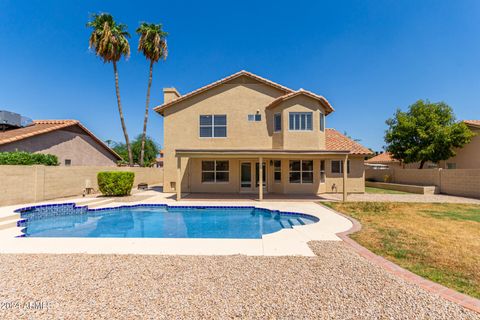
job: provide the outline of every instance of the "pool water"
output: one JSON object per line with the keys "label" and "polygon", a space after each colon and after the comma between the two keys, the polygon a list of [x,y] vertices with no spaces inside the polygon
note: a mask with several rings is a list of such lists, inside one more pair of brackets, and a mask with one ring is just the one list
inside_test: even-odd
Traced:
{"label": "pool water", "polygon": [[261,238],[265,234],[276,232],[282,229],[311,224],[317,222],[318,218],[309,215],[283,212],[251,207],[188,207],[154,206],[139,206],[115,208],[97,210],[71,205],[35,208],[20,211],[22,219],[18,225],[24,227],[23,232],[25,237],[83,237],[106,238],[232,238],[255,239]]}

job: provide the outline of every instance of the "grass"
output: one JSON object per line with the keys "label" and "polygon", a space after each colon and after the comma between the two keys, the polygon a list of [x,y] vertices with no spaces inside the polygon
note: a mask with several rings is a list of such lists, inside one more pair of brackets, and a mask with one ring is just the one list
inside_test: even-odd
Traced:
{"label": "grass", "polygon": [[385,189],[373,187],[365,187],[365,192],[371,194],[408,194],[407,192],[392,190]]}
{"label": "grass", "polygon": [[373,252],[421,276],[476,298],[480,298],[480,206],[467,204],[398,203],[381,203],[377,202],[349,203],[332,203],[322,203],[360,221],[363,230],[351,235],[353,239]]}

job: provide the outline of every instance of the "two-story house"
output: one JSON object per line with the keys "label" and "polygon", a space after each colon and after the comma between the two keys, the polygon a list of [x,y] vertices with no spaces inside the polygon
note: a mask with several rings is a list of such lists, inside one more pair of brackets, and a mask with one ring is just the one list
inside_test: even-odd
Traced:
{"label": "two-story house", "polygon": [[177,192],[177,199],[181,198],[182,192],[195,193],[257,193],[259,200],[263,199],[265,193],[294,194],[317,194],[333,192],[364,192],[364,159],[371,151],[334,130],[326,128],[327,116],[334,110],[328,101],[323,97],[302,89],[296,91],[245,71],[242,71],[181,96],[175,88],[164,88],[164,103],[153,109],[164,117],[164,192]]}

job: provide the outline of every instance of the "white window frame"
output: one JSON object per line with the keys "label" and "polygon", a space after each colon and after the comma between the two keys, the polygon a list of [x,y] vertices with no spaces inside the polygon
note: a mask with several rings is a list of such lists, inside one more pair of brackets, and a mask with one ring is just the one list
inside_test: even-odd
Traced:
{"label": "white window frame", "polygon": [[324,132],[325,130],[325,116],[321,111],[320,113],[320,120],[319,127],[320,131]]}
{"label": "white window frame", "polygon": [[326,161],[324,160],[320,160],[320,183],[325,183],[326,179]]}
{"label": "white window frame", "polygon": [[[314,161],[312,160],[289,160],[289,178],[288,182],[291,184],[313,184],[314,182]],[[296,172],[300,173],[300,181],[299,183],[293,182],[290,181],[290,175],[292,172]],[[304,171],[305,173],[310,172],[312,173],[312,181],[310,182],[303,182],[303,175]],[[312,170],[303,170],[303,162],[305,161],[311,161],[312,163]],[[296,162],[296,161],[300,162],[300,165],[299,170],[291,170],[290,167],[291,167],[290,164],[292,162]]]}
{"label": "white window frame", "polygon": [[[331,173],[334,174],[343,174],[343,164],[344,160],[331,160]],[[333,169],[333,162],[340,162],[340,172],[334,172]],[[350,174],[350,160],[347,160],[347,175]]]}
{"label": "white window frame", "polygon": [[[313,131],[313,112],[289,112],[289,131],[299,131],[303,132],[308,131]],[[308,128],[308,116],[310,116],[310,128]],[[303,120],[305,125],[303,129],[302,128],[302,124]],[[296,129],[297,125],[298,123],[298,129]],[[292,121],[292,115],[293,117],[293,124]],[[297,118],[298,115],[298,120]]]}
{"label": "white window frame", "polygon": [[247,120],[250,122],[260,122],[262,117],[260,113],[256,113],[258,114],[248,114],[247,116]]}
{"label": "white window frame", "polygon": [[[199,116],[199,137],[203,139],[218,138],[226,138],[228,137],[228,133],[227,124],[228,124],[227,119],[227,115],[225,114],[220,114],[216,115],[210,114],[203,114]],[[216,127],[220,128],[221,127],[225,127],[225,136],[215,136],[215,129]],[[201,136],[201,129],[203,128],[211,128],[212,132],[212,136]],[[225,118],[225,125],[215,125],[215,117],[222,117],[224,116]],[[204,116],[210,116],[211,118],[211,123],[207,125],[203,124],[202,126],[201,121],[201,117]]]}
{"label": "white window frame", "polygon": [[[201,167],[201,183],[204,184],[227,184],[231,181],[229,179],[230,177],[230,172],[229,174],[230,165],[229,160],[202,160]],[[228,170],[217,170],[217,161],[224,161],[228,163]],[[228,173],[228,180],[226,181],[218,181],[217,183],[217,172],[220,173]],[[203,174],[204,172],[209,173],[213,173],[214,179],[213,181],[203,181]],[[212,162],[214,163],[213,168],[213,170],[203,170],[203,162]]]}
{"label": "white window frame", "polygon": [[[282,117],[281,113],[275,113],[273,119],[273,126],[274,132],[280,132],[282,129]],[[280,127],[278,130],[276,127],[276,123],[277,117],[279,118]]]}
{"label": "white window frame", "polygon": [[[281,174],[281,166],[282,168],[281,160],[273,160],[274,174],[274,183],[281,183],[282,179]],[[280,180],[277,180],[275,177],[275,173],[280,173]],[[277,161],[281,164],[280,165],[279,167],[275,166],[275,164]]]}

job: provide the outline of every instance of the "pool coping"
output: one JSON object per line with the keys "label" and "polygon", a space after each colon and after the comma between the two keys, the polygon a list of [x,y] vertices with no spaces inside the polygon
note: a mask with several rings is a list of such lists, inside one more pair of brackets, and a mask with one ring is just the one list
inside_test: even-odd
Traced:
{"label": "pool coping", "polygon": [[0,253],[75,253],[98,254],[146,254],[169,255],[233,255],[238,254],[260,256],[316,256],[307,244],[310,241],[342,241],[335,233],[347,230],[352,226],[350,221],[317,205],[313,202],[280,202],[270,203],[253,201],[249,202],[219,201],[218,205],[209,201],[170,201],[166,199],[150,199],[127,204],[120,202],[113,202],[94,208],[80,204],[76,201],[50,202],[46,204],[32,205],[19,205],[9,209],[12,213],[26,208],[64,205],[68,203],[94,211],[107,210],[111,208],[145,206],[198,207],[252,207],[290,213],[309,215],[320,219],[319,222],[307,225],[295,226],[291,229],[285,229],[269,234],[263,235],[262,239],[213,239],[191,238],[58,238],[14,237],[20,234],[21,227],[14,227],[0,231]]}
{"label": "pool coping", "polygon": [[336,235],[357,252],[358,254],[372,263],[381,267],[385,270],[392,274],[418,286],[427,291],[438,295],[448,300],[478,313],[480,313],[480,300],[447,287],[422,277],[386,259],[381,256],[377,255],[349,237],[349,235],[357,232],[362,229],[361,223],[356,219],[321,204],[317,204],[351,221],[352,227],[348,230],[338,233]]}

